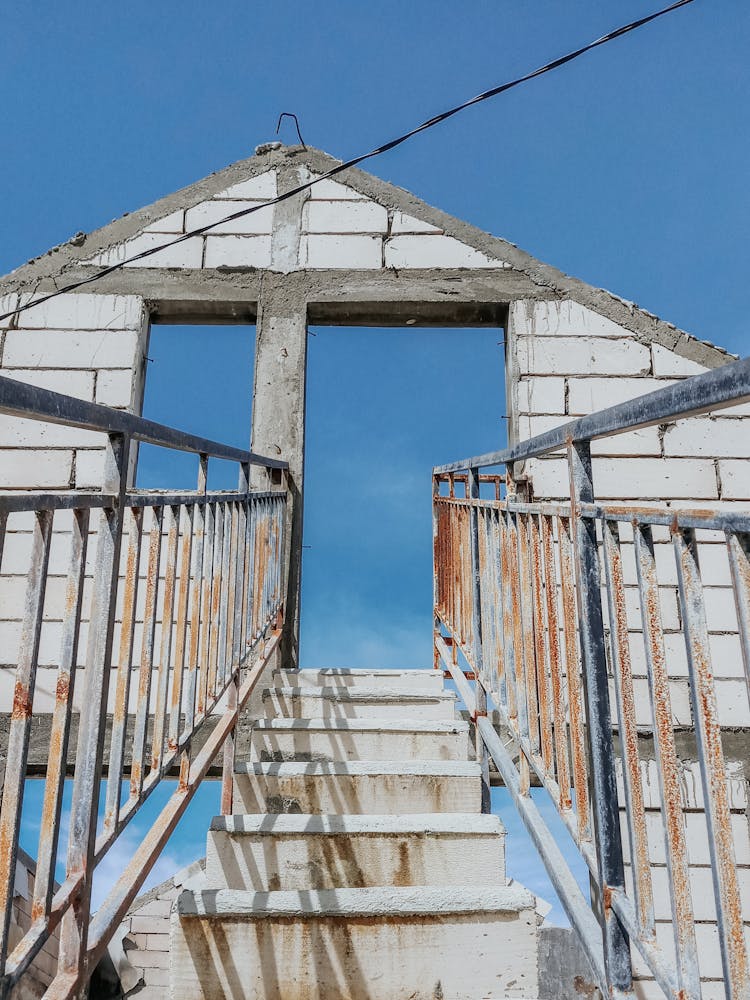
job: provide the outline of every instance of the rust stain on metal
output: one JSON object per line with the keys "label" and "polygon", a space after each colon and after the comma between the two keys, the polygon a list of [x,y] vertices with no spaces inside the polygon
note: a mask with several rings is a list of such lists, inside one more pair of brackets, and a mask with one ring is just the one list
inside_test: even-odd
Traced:
{"label": "rust stain on metal", "polygon": [[32,707],[33,699],[29,691],[29,687],[19,681],[15,682],[11,715],[11,720],[24,720],[30,718],[32,714]]}

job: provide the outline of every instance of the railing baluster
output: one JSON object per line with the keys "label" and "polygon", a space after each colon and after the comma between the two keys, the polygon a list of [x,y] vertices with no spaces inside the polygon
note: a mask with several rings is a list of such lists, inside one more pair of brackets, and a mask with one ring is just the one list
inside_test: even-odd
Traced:
{"label": "railing baluster", "polygon": [[209,666],[211,645],[213,576],[217,504],[207,502],[204,508],[205,526],[200,613],[200,648],[197,687],[197,715],[200,720],[206,715],[208,703]]}
{"label": "railing baluster", "polygon": [[122,586],[123,606],[109,759],[103,832],[105,839],[116,834],[120,811],[122,774],[127,724],[130,681],[139,579],[139,572],[142,530],[142,510],[135,508],[127,508],[125,515],[128,544],[124,577]]}
{"label": "railing baluster", "polygon": [[211,628],[208,675],[207,680],[206,711],[213,707],[216,699],[218,663],[221,631],[221,621],[220,617],[221,603],[223,552],[223,543],[225,528],[225,504],[217,503],[215,509],[215,523],[213,553],[213,564],[211,578],[211,599],[210,608]]}
{"label": "railing baluster", "polygon": [[75,775],[73,783],[67,863],[67,878],[82,874],[83,880],[75,906],[67,911],[62,920],[59,951],[59,970],[63,973],[87,978],[86,957],[87,939],[94,866],[95,844],[104,737],[122,528],[123,509],[130,439],[122,435],[109,435],[105,452],[103,491],[115,496],[115,505],[101,512],[95,563],[83,698],[80,712]]}
{"label": "railing baluster", "polygon": [[572,519],[558,517],[557,521],[560,552],[560,589],[565,656],[565,667],[567,679],[570,722],[571,752],[573,771],[573,783],[579,838],[583,841],[591,840],[591,820],[588,790],[589,786],[588,765],[585,743],[585,733],[578,648],[576,599],[574,581],[572,527]]}
{"label": "railing baluster", "polygon": [[64,783],[67,770],[67,758],[78,656],[79,631],[83,599],[90,513],[88,509],[74,510],[65,598],[65,615],[63,621],[59,665],[57,675],[55,701],[51,726],[49,759],[47,769],[32,907],[32,921],[49,914],[53,894],[55,870],[59,847],[58,840]]}
{"label": "railing baluster", "polygon": [[[471,574],[469,578],[471,589],[471,626],[473,662],[472,666],[477,678],[475,689],[475,718],[487,715],[487,699],[485,689],[481,681],[484,671],[483,665],[482,628],[481,612],[482,588],[480,565],[479,515],[477,506],[472,506],[469,513]],[[489,757],[487,749],[477,728],[476,733],[476,754],[482,770],[482,812],[490,812]],[[467,488],[467,498],[478,499],[480,494],[478,472],[475,468],[468,471]]]}
{"label": "railing baluster", "polygon": [[602,925],[605,963],[609,979],[614,988],[626,991],[631,988],[631,968],[629,942],[619,920],[609,907],[608,899],[611,889],[624,891],[624,871],[620,830],[601,598],[600,576],[595,521],[581,518],[579,504],[595,502],[589,442],[577,442],[569,447],[572,519],[575,525],[574,550],[577,566],[578,621],[583,669],[594,828],[602,911]]}
{"label": "railing baluster", "polygon": [[130,799],[132,803],[137,803],[140,798],[144,779],[146,745],[148,725],[155,636],[157,599],[162,540],[162,507],[152,508],[147,567],[145,601],[138,683],[138,692],[131,761]]}
{"label": "railing baluster", "polygon": [[727,996],[740,998],[750,996],[750,982],[741,903],[732,837],[731,818],[715,686],[712,667],[695,532],[691,529],[672,531],[688,667],[690,695],[701,774],[720,943]]}
{"label": "railing baluster", "polygon": [[168,759],[172,759],[178,751],[183,700],[183,684],[188,646],[187,630],[188,624],[188,607],[190,592],[191,560],[192,552],[195,505],[188,507],[182,507],[178,515],[178,524],[182,519],[182,536],[178,577],[177,613],[175,632],[175,649],[168,737]]}
{"label": "railing baluster", "polygon": [[161,637],[154,716],[151,761],[151,771],[157,773],[161,771],[164,754],[166,719],[170,678],[177,565],[179,534],[178,509],[172,505],[167,505],[166,510],[167,545],[162,602]]}
{"label": "railing baluster", "polygon": [[747,692],[750,699],[750,532],[726,532],[726,538],[738,624]]}
{"label": "railing baluster", "polygon": [[534,672],[537,686],[538,712],[542,756],[547,770],[551,776],[559,780],[555,767],[555,758],[553,744],[554,733],[550,709],[550,697],[547,667],[547,644],[545,640],[544,601],[544,588],[542,566],[542,548],[538,523],[536,515],[528,515],[528,540],[530,551],[531,573],[531,587],[533,602],[531,607],[533,626],[534,647],[529,658],[530,663],[535,664]]}
{"label": "railing baluster", "polygon": [[636,910],[641,932],[649,937],[655,934],[653,895],[645,812],[638,746],[638,739],[623,571],[618,527],[616,523],[602,520],[604,558],[609,620],[611,657],[614,677],[622,762],[622,768]]}
{"label": "railing baluster", "polygon": [[555,549],[551,517],[541,514],[541,544],[544,564],[547,629],[554,726],[554,735],[557,766],[557,780],[561,795],[559,805],[562,810],[571,809],[570,784],[570,774],[567,744],[567,729],[560,662],[557,579],[555,568]]}
{"label": "railing baluster", "polygon": [[679,988],[691,999],[700,997],[700,979],[690,887],[686,835],[682,806],[664,642],[659,591],[651,529],[650,525],[634,522],[634,539],[644,641],[654,723],[654,743],[663,815],[666,857],[673,918],[673,928]]}
{"label": "railing baluster", "polygon": [[0,975],[4,970],[8,949],[17,859],[18,842],[23,804],[30,731],[47,576],[53,519],[53,512],[44,510],[36,513],[32,535],[32,544],[13,696],[0,817],[0,911],[2,922],[0,926]]}

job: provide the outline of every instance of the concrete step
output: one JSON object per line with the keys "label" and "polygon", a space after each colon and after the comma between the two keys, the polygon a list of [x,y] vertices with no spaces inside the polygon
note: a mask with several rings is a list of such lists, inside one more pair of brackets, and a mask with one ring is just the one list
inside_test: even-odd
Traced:
{"label": "concrete step", "polygon": [[344,686],[325,685],[318,687],[279,687],[266,689],[263,693],[264,712],[267,717],[311,718],[327,717],[344,718],[373,718],[452,719],[455,714],[456,696],[451,692],[412,692],[397,688],[352,688]]}
{"label": "concrete step", "polygon": [[326,718],[306,719],[276,718],[256,721],[251,734],[250,759],[264,761],[311,760],[467,760],[473,752],[468,723],[457,720],[344,719]]}
{"label": "concrete step", "polygon": [[224,815],[213,819],[208,834],[206,860],[206,886],[212,889],[279,890],[302,890],[421,885],[444,886],[499,886],[505,884],[504,829],[497,816],[476,814],[368,815],[287,815]]}
{"label": "concrete step", "polygon": [[537,938],[533,896],[526,890],[515,887],[471,888],[371,888],[328,890],[314,892],[182,891],[171,919],[171,996],[176,1000],[225,1000],[434,1000],[439,997],[454,1000],[537,996]]}
{"label": "concrete step", "polygon": [[443,689],[443,676],[441,671],[432,669],[394,669],[324,668],[312,669],[306,668],[298,670],[281,669],[274,671],[274,683],[285,686],[319,687],[329,685],[339,687],[363,688],[370,689],[383,687],[393,689],[397,688],[412,692],[421,691],[437,693]]}
{"label": "concrete step", "polygon": [[281,763],[251,762],[238,764],[235,769],[234,794],[234,811],[238,813],[259,813],[406,814],[444,812],[481,812],[481,771],[478,763],[457,761],[364,761],[330,762],[314,761]]}

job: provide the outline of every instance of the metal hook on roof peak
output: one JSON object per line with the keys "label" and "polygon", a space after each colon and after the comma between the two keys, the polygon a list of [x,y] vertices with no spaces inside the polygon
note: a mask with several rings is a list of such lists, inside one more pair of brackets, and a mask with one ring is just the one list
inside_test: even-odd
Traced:
{"label": "metal hook on roof peak", "polygon": [[279,133],[281,122],[284,117],[292,118],[294,121],[299,141],[305,151],[307,148],[301,135],[298,119],[296,114],[287,112],[282,112],[279,117],[276,129],[277,136]]}

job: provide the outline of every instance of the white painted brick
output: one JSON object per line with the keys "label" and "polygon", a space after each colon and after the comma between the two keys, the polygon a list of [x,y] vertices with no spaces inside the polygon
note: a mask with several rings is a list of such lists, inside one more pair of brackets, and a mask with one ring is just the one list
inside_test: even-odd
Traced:
{"label": "white painted brick", "polygon": [[353,189],[336,181],[329,179],[319,181],[312,186],[310,190],[310,200],[335,200],[366,199],[366,196],[361,194]]}
{"label": "white painted brick", "polygon": [[[716,921],[716,913],[711,868],[691,867],[689,875],[695,920],[701,921]],[[656,920],[671,920],[671,912],[668,873],[666,867],[654,867],[652,874]],[[738,869],[737,875],[742,906],[745,913],[750,913],[750,872],[746,869]]]}
{"label": "white painted brick", "polygon": [[723,416],[750,416],[750,404],[747,403],[725,408],[720,411]]}
{"label": "white painted brick", "polygon": [[[658,456],[662,454],[658,428],[652,427],[592,441],[592,456],[612,456],[629,455]],[[549,416],[520,416],[519,421],[520,438],[524,439],[541,434],[567,423],[568,418],[561,415],[551,415]]]}
{"label": "white painted brick", "polygon": [[391,230],[391,235],[427,233],[434,233],[439,234],[442,232],[439,228],[408,214],[396,210],[392,215]]}
{"label": "white painted brick", "polygon": [[[704,802],[699,764],[693,761],[681,761],[680,766],[680,787],[683,808],[703,810]],[[743,811],[747,804],[747,792],[742,761],[726,760],[727,781],[726,785],[730,809]],[[658,770],[655,760],[641,760],[640,767],[644,798],[644,807],[648,810],[661,808]],[[663,840],[649,832],[649,840],[652,857],[658,856],[663,863]],[[624,801],[624,793],[620,761],[616,763],[618,792],[620,802]],[[658,815],[652,821],[658,831],[660,820]],[[705,824],[705,817],[699,816],[698,818]],[[697,855],[693,859],[697,864],[699,860]]]}
{"label": "white painted brick", "polygon": [[[18,296],[15,292],[11,294],[0,296],[0,315],[12,312],[17,308],[18,302]],[[9,317],[4,320],[0,320],[0,330],[5,328],[12,322],[12,317]]]}
{"label": "white painted brick", "polygon": [[144,969],[151,969],[153,968],[167,970],[169,969],[169,951],[156,951],[139,949],[137,955],[137,967]]}
{"label": "white painted brick", "polygon": [[[644,500],[681,497],[714,499],[718,496],[714,467],[710,460],[700,459],[691,460],[643,458],[594,459],[594,482],[597,499],[633,499],[635,493]],[[564,459],[534,460],[528,463],[528,472],[533,478],[535,497],[565,497],[569,495],[567,463]]]}
{"label": "white painted brick", "polygon": [[[195,237],[172,245],[143,258],[123,265],[127,267],[146,268],[201,268],[203,252],[203,237]],[[169,238],[157,233],[144,233],[134,238],[107,250],[86,262],[105,266],[123,262],[138,254],[169,242]]]}
{"label": "white painted brick", "polygon": [[267,235],[247,236],[214,236],[209,235],[206,239],[205,267],[209,268],[224,267],[247,267],[266,268],[270,266],[271,260],[271,236]]}
{"label": "white painted brick", "polygon": [[565,379],[561,378],[548,377],[542,378],[537,377],[532,379],[521,379],[518,384],[518,403],[519,413],[536,414],[565,414]]}
{"label": "white painted brick", "polygon": [[353,202],[309,201],[304,205],[302,226],[304,232],[315,233],[386,233],[388,224],[387,209],[371,201]]}
{"label": "white painted brick", "polygon": [[[29,419],[0,415],[0,448],[51,448],[100,447],[105,439],[102,434],[70,427],[60,424],[55,424]],[[5,460],[12,461],[12,456],[4,456]]]}
{"label": "white painted brick", "polygon": [[163,934],[165,922],[161,916],[143,915],[139,911],[135,911],[132,916],[131,928],[134,933],[157,934]]}
{"label": "white painted brick", "polygon": [[504,262],[490,257],[452,237],[441,235],[404,235],[393,237],[387,240],[385,246],[385,264],[386,268],[407,269],[426,269],[434,267],[451,268],[501,268],[507,266]]}
{"label": "white painted brick", "polygon": [[605,378],[592,377],[584,378],[569,378],[569,389],[568,410],[570,414],[582,415],[629,400],[672,384],[674,380],[658,380],[647,377],[637,378],[633,377]]}
{"label": "white painted brick", "polygon": [[750,458],[750,420],[698,417],[680,421],[666,430],[664,437],[665,455]]}
{"label": "white painted brick", "polygon": [[750,709],[748,705],[747,688],[744,679],[717,679],[715,683],[719,722],[723,726],[729,727],[740,726],[747,726],[750,722]]}
{"label": "white painted brick", "polygon": [[175,234],[182,234],[185,230],[184,224],[185,214],[183,208],[157,220],[144,228],[143,232],[148,233],[154,232],[158,233]]}
{"label": "white painted brick", "polygon": [[96,402],[105,405],[116,407],[130,407],[132,398],[132,371],[125,369],[112,370],[107,369],[98,371],[96,387]]}
{"label": "white painted brick", "polygon": [[571,300],[538,302],[531,300],[518,300],[511,305],[511,322],[516,334],[526,334],[541,336],[581,336],[602,337],[627,335],[628,331],[611,320]]}
{"label": "white painted brick", "polygon": [[745,500],[750,499],[750,463],[746,460],[720,460],[718,464],[722,490],[722,498],[729,499],[738,499]]}
{"label": "white painted brick", "polygon": [[[688,813],[684,815],[689,864],[693,865],[710,865],[710,854],[705,815],[701,813]],[[750,864],[750,831],[747,818],[744,814],[733,813],[730,818],[736,863],[742,865]],[[663,827],[659,813],[650,811],[646,813],[647,834],[649,845],[649,856],[655,864],[664,865],[666,861]],[[624,854],[628,862],[630,857],[628,840],[626,835],[623,839]]]}
{"label": "white painted brick", "polygon": [[[261,202],[246,202],[214,200],[202,203],[187,211],[186,216],[186,230],[190,231],[218,221],[238,211],[252,208],[262,204]],[[272,233],[273,215],[273,207],[261,207],[248,215],[216,226],[209,231],[208,235],[233,234],[268,234]]]}
{"label": "white painted brick", "polygon": [[56,488],[63,489],[69,486],[72,459],[72,453],[68,451],[54,451],[46,450],[24,451],[16,450],[4,455],[0,475],[0,487],[27,489]]}
{"label": "white painted brick", "polygon": [[169,986],[171,982],[170,970],[159,968],[145,968],[143,977],[146,988],[137,994],[140,1000],[164,1000],[165,992],[157,988]]}
{"label": "white painted brick", "polygon": [[224,198],[239,199],[264,200],[275,198],[277,193],[276,174],[275,170],[269,170],[255,177],[237,183],[218,193],[214,196],[218,199]]}
{"label": "white painted brick", "polygon": [[651,361],[648,348],[632,339],[620,339],[585,337],[549,337],[530,336],[516,338],[516,355],[520,373],[557,374],[582,374],[634,375],[649,372]]}
{"label": "white painted brick", "polygon": [[101,330],[97,331],[45,330],[8,330],[5,343],[4,354],[5,364],[12,367],[73,368],[132,368],[136,357],[139,339],[134,331]]}
{"label": "white painted brick", "polygon": [[140,329],[143,324],[143,301],[141,297],[133,295],[79,294],[63,294],[37,306],[33,306],[19,315],[19,326],[28,329],[117,330]]}
{"label": "white painted brick", "polygon": [[712,587],[704,586],[703,591],[704,604],[707,624],[709,631],[716,632],[734,632],[737,628],[737,620],[733,592],[730,587]]}
{"label": "white painted brick", "polygon": [[313,269],[322,268],[371,269],[382,267],[382,241],[380,237],[361,235],[302,235],[300,245],[300,267]]}
{"label": "white painted brick", "polygon": [[42,388],[91,401],[94,393],[94,373],[90,371],[16,369],[2,369],[1,375]]}
{"label": "white painted brick", "polygon": [[169,918],[173,902],[172,898],[158,897],[141,906],[135,911],[138,915],[151,917],[158,916]]}
{"label": "white painted brick", "polygon": [[652,344],[653,372],[655,376],[689,376],[707,371],[706,367],[679,355],[661,345]]}
{"label": "white painted brick", "polygon": [[77,488],[92,487],[101,487],[103,480],[103,471],[104,451],[100,449],[93,449],[89,450],[80,450],[76,452],[75,475],[75,484]]}
{"label": "white painted brick", "polygon": [[[690,726],[692,722],[689,691],[687,682],[679,680],[669,680],[670,703],[672,722],[673,726]],[[644,678],[635,678],[633,682],[636,722],[638,726],[649,728],[653,725],[649,682]],[[610,681],[610,699],[614,698],[614,681]]]}

